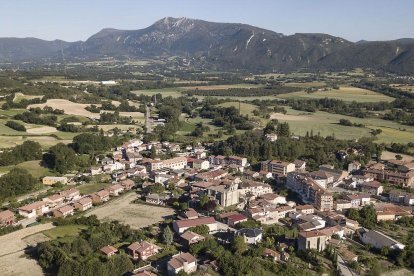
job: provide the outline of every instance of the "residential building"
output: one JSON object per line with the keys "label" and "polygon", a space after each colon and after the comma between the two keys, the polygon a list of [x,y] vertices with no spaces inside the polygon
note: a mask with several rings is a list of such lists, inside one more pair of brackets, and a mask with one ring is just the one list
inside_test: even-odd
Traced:
{"label": "residential building", "polygon": [[49,196],[42,199],[42,201],[46,202],[47,203],[49,207],[53,208],[60,205],[64,202],[64,198],[63,196],[58,194],[54,194],[54,195]]}
{"label": "residential building", "polygon": [[135,186],[135,182],[134,181],[130,179],[125,179],[127,180],[123,180],[118,183],[123,187],[123,188],[125,191],[129,191],[130,190]]}
{"label": "residential building", "polygon": [[318,210],[324,211],[328,211],[333,209],[333,195],[330,193],[325,191],[321,191],[316,194],[316,200],[315,205]]}
{"label": "residential building", "polygon": [[197,269],[197,260],[194,256],[189,253],[179,253],[181,254],[174,255],[170,261],[168,261],[167,266],[167,270],[169,275],[176,275],[181,271],[183,271],[188,274],[195,272]]}
{"label": "residential building", "polygon": [[93,204],[97,204],[105,202],[109,200],[109,191],[105,190],[101,190],[91,195],[93,203]]}
{"label": "residential building", "polygon": [[281,259],[281,254],[271,249],[265,248],[263,251],[262,256],[270,259],[275,262],[279,262]]}
{"label": "residential building", "polygon": [[232,227],[234,227],[239,223],[247,221],[248,219],[245,215],[241,214],[234,214],[229,216],[225,219],[228,225]]}
{"label": "residential building", "polygon": [[154,255],[158,253],[161,249],[162,248],[152,243],[146,241],[142,241],[140,242],[135,242],[128,246],[128,252],[132,257],[132,258],[136,260],[137,259],[145,260]]}
{"label": "residential building", "polygon": [[119,251],[116,248],[110,245],[109,245],[102,247],[100,250],[102,253],[108,257],[110,257],[116,254]]}
{"label": "residential building", "polygon": [[301,250],[305,250],[312,249],[316,250],[320,252],[324,250],[325,250],[327,241],[331,238],[324,233],[319,230],[313,230],[315,231],[311,231],[305,232],[306,231],[299,232],[298,239],[297,238],[298,245],[298,249]]}
{"label": "residential building", "polygon": [[189,245],[194,244],[204,240],[205,238],[205,237],[196,233],[189,231],[185,231],[181,236],[181,238],[184,242],[186,246],[191,246]]}
{"label": "residential building", "polygon": [[383,193],[383,187],[381,183],[377,181],[371,181],[367,182],[364,182],[358,185],[361,192],[371,195],[377,195],[377,196]]}
{"label": "residential building", "polygon": [[166,205],[169,198],[170,198],[168,195],[164,194],[159,194],[155,193],[153,194],[149,194],[145,197],[145,201],[148,203],[158,205]]}
{"label": "residential building", "polygon": [[[266,193],[260,195],[260,198],[263,199],[273,205],[278,205],[285,204],[287,203],[286,198],[287,197],[283,196],[273,193]],[[270,189],[272,188],[269,185]]]}
{"label": "residential building", "polygon": [[240,194],[245,195],[249,194],[258,197],[265,194],[269,194],[273,192],[272,187],[268,184],[262,182],[258,182],[249,180],[245,181],[243,181],[240,185]]}
{"label": "residential building", "polygon": [[232,164],[237,165],[243,167],[244,167],[248,164],[247,162],[247,158],[243,157],[235,156],[229,156],[226,160],[227,165],[231,165]]}
{"label": "residential building", "polygon": [[201,225],[205,225],[209,227],[209,232],[213,232],[217,231],[218,227],[217,222],[213,217],[200,217],[200,218],[188,220],[177,220],[173,222],[173,228],[176,232],[180,234],[184,233],[187,229]]}
{"label": "residential building", "polygon": [[304,214],[314,214],[315,212],[315,207],[312,205],[300,205],[296,206],[296,211]]}
{"label": "residential building", "polygon": [[70,205],[65,205],[53,211],[53,216],[58,218],[61,217],[65,217],[70,216],[74,214],[74,207]]}
{"label": "residential building", "polygon": [[262,235],[263,231],[261,229],[255,228],[245,228],[238,230],[236,233],[236,235],[242,236],[247,244],[256,244],[261,242],[262,240]]}
{"label": "residential building", "polygon": [[275,176],[285,176],[289,173],[295,171],[295,164],[293,163],[277,160],[274,160],[270,161],[265,161],[261,163],[261,170],[270,172]]}
{"label": "residential building", "polygon": [[224,177],[228,175],[228,172],[220,169],[216,170],[215,170],[197,174],[196,176],[195,174],[195,180],[198,181],[204,181],[217,180]]}
{"label": "residential building", "polygon": [[187,165],[187,158],[185,157],[177,157],[173,158],[164,160],[147,160],[147,166],[150,171],[159,170],[159,169],[168,168],[174,170],[184,169]]}
{"label": "residential building", "polygon": [[85,197],[78,200],[78,201],[74,203],[74,207],[78,210],[81,211],[85,211],[91,208],[92,208],[93,204],[92,199],[91,197]]}
{"label": "residential building", "polygon": [[76,200],[80,198],[81,198],[80,191],[74,188],[70,188],[70,189],[62,191],[59,194],[64,197],[65,200],[67,201],[71,201]]}
{"label": "residential building", "polygon": [[19,214],[27,218],[33,218],[46,213],[49,212],[49,208],[46,202],[42,201],[38,201],[21,207],[19,208],[18,209]]}
{"label": "residential building", "polygon": [[111,186],[108,189],[110,196],[118,196],[124,191],[124,187],[120,184],[115,184]]}

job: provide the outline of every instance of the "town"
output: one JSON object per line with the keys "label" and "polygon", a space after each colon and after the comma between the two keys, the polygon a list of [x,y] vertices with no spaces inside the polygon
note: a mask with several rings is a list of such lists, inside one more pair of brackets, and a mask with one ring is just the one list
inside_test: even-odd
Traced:
{"label": "town", "polygon": [[[289,262],[290,255],[296,251],[323,252],[329,249],[336,258],[331,264],[344,275],[352,275],[359,269],[358,254],[349,249],[358,246],[388,252],[404,249],[405,245],[381,231],[369,228],[369,223],[393,222],[413,217],[414,195],[400,189],[414,186],[414,164],[399,160],[377,161],[372,160],[363,167],[359,161],[348,162],[347,170],[336,169],[330,164],[321,165],[317,171],[307,171],[306,161],[300,160],[289,161],[269,160],[250,165],[246,157],[215,155],[209,153],[209,144],[181,145],[175,143],[151,141],[145,144],[139,137],[125,142],[113,149],[110,154],[96,158],[96,165],[77,176],[45,176],[41,182],[46,186],[69,187],[56,193],[17,208],[0,212],[0,222],[3,226],[14,225],[28,226],[43,217],[57,220],[81,215],[96,206],[107,204],[126,193],[134,193],[138,201],[149,209],[156,205],[177,210],[170,218],[163,232],[171,231],[168,244],[175,242],[179,245],[177,253],[170,256],[164,268],[160,265],[156,258],[142,267],[134,265],[133,275],[155,275],[160,272],[176,276],[181,272],[190,273],[200,270],[220,271],[224,268],[208,254],[194,254],[193,246],[208,247],[207,240],[212,239],[219,244],[230,245],[236,243],[246,244],[244,250],[249,246],[261,246],[260,257],[278,263]],[[119,248],[109,242],[100,248],[99,252],[109,258],[123,250],[134,262],[144,261],[161,253],[166,245],[143,239],[132,241],[126,248]],[[74,179],[81,177],[96,177],[102,175],[109,175],[113,183],[108,187],[90,194],[81,194],[77,187],[82,187]],[[357,148],[347,148],[334,153],[338,159],[346,160],[348,156],[362,154]],[[158,156],[164,156],[168,152],[175,157],[165,159],[142,157],[144,152],[150,152]],[[283,231],[289,235],[273,237],[272,231]],[[362,226],[359,218],[370,211],[375,217],[364,217]],[[396,188],[385,193],[383,183]],[[277,134],[272,134],[272,139],[277,141]]]}

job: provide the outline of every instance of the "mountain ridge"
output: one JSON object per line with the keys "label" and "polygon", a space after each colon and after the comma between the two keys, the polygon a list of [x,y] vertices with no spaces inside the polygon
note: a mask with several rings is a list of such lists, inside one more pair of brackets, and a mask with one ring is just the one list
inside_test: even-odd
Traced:
{"label": "mountain ridge", "polygon": [[200,66],[207,68],[225,70],[273,71],[320,70],[344,70],[356,68],[366,68],[389,71],[404,74],[414,74],[414,38],[404,38],[388,41],[360,41],[355,43],[340,37],[321,33],[296,33],[292,35],[288,35],[241,23],[219,23],[183,17],[179,18],[166,17],[145,28],[136,30],[122,30],[111,28],[105,28],[94,34],[84,41],[68,42],[60,40],[48,41],[35,38],[0,38],[0,62],[18,62],[32,60],[59,60],[64,56],[66,60],[92,60],[107,57],[112,57],[118,59],[129,59],[152,58],[163,56],[176,56],[193,59]]}

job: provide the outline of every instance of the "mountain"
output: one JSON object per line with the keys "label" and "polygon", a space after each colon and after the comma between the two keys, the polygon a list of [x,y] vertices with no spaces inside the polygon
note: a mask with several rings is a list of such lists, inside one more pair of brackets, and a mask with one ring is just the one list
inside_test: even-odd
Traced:
{"label": "mountain", "polygon": [[107,57],[112,57],[118,59],[135,59],[177,56],[190,60],[194,64],[212,69],[225,70],[272,71],[317,70],[337,70],[358,68],[368,68],[391,71],[405,74],[414,72],[414,62],[413,55],[414,39],[407,38],[391,41],[362,41],[355,43],[346,40],[342,38],[324,34],[299,33],[288,36],[268,30],[244,24],[228,23],[216,23],[186,18],[176,18],[166,17],[143,29],[137,30],[120,30],[107,28],[100,31],[83,42],[70,43],[61,41],[44,41],[32,38],[21,39],[13,38],[6,38],[0,39],[0,61],[16,61],[46,59],[87,60],[91,60]]}
{"label": "mountain", "polygon": [[72,44],[61,40],[47,41],[35,38],[0,38],[0,61],[5,62],[11,62],[33,60],[43,58],[53,57],[55,54],[64,50]]}

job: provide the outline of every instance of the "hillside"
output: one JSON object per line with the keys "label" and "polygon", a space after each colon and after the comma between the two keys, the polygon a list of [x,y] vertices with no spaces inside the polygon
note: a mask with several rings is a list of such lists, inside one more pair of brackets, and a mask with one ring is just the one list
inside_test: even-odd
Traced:
{"label": "hillside", "polygon": [[323,34],[299,33],[287,36],[276,32],[244,24],[232,23],[216,23],[186,18],[176,18],[166,17],[143,29],[137,30],[120,30],[107,28],[102,30],[83,42],[45,41],[32,38],[0,38],[0,61],[15,62],[31,60],[52,59],[60,61],[63,57],[67,60],[93,60],[105,57],[112,57],[120,60],[125,59],[153,58],[175,56],[186,58],[195,66],[220,70],[280,71],[282,72],[300,70],[339,70],[357,68],[370,68],[408,74],[414,74],[414,39],[403,39],[392,41],[361,41],[354,43],[339,37]]}

